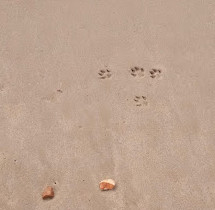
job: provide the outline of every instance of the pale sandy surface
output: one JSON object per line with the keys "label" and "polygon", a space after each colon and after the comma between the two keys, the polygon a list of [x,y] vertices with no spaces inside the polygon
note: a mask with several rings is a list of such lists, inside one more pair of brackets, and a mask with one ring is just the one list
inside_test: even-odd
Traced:
{"label": "pale sandy surface", "polygon": [[[215,0],[34,0],[0,0],[0,210],[7,210],[161,210],[215,210],[215,205],[215,71],[215,32]],[[118,183],[115,191],[99,192],[98,183],[104,178],[113,178]],[[56,195],[53,200],[44,201],[40,198],[45,185],[54,185]],[[129,72],[130,67],[137,65],[145,69],[145,77],[133,77]],[[98,71],[103,68],[111,69],[112,78],[98,79]],[[137,102],[132,99],[136,96],[147,96],[148,105],[136,106]],[[152,79],[148,71],[156,66],[162,69],[160,76]]]}

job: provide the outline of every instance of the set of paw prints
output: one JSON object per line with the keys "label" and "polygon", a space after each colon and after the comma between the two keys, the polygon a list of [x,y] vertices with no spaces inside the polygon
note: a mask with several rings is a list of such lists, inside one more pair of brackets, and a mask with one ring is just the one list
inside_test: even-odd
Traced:
{"label": "set of paw prints", "polygon": [[103,69],[99,71],[98,74],[100,79],[106,79],[111,77],[112,76],[112,72],[108,69]]}
{"label": "set of paw prints", "polygon": [[[144,77],[145,75],[145,69],[141,67],[135,66],[131,68],[130,68],[129,72],[132,77]],[[147,97],[145,96],[136,96],[133,98],[134,104],[135,106],[139,107],[143,106],[147,106],[148,104]],[[99,78],[100,79],[107,79],[111,78],[112,74],[111,70],[107,69],[103,69],[98,72]],[[161,75],[162,71],[163,70],[154,68],[149,71],[149,75],[152,79],[157,78],[159,78]]]}
{"label": "set of paw prints", "polygon": [[142,106],[147,106],[148,104],[147,97],[145,96],[135,96],[133,100],[134,100],[134,104],[139,107]]}
{"label": "set of paw prints", "polygon": [[[145,76],[145,69],[141,67],[135,66],[131,68],[130,69],[129,71],[131,76],[136,77],[141,77]],[[103,69],[98,72],[99,78],[100,79],[108,79],[112,77],[112,73],[111,70],[107,69]],[[162,71],[163,70],[154,68],[149,71],[149,73],[150,77],[154,79],[155,78],[159,78],[161,75]]]}
{"label": "set of paw prints", "polygon": [[[145,76],[145,70],[144,68],[135,66],[135,67],[130,68],[129,73],[130,71],[131,76],[136,77],[141,77]],[[149,73],[150,77],[153,78],[159,78],[161,75],[162,71],[163,70],[154,68],[150,70]]]}

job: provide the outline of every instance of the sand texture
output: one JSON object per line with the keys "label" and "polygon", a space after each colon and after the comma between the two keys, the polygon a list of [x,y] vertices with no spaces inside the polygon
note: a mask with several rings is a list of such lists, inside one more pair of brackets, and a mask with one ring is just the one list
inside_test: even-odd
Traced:
{"label": "sand texture", "polygon": [[[215,210],[215,29],[215,0],[0,0],[0,210]],[[99,182],[105,179],[113,179],[117,182],[115,189],[110,191],[100,191]],[[43,201],[41,195],[46,186],[54,187],[55,198]]]}

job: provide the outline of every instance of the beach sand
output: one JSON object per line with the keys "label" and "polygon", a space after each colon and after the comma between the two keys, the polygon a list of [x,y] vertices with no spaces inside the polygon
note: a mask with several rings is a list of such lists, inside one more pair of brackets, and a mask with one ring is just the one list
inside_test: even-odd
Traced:
{"label": "beach sand", "polygon": [[[7,210],[181,210],[215,210],[215,133],[214,129],[215,109],[215,44],[214,39],[215,31],[214,0],[158,0],[154,1],[144,0],[95,0],[91,1],[69,0],[54,1],[48,0],[31,1],[27,0],[16,1],[2,0],[0,4],[0,167],[0,210]],[[99,190],[99,181],[110,178],[116,180],[116,189],[104,192]],[[54,186],[55,196],[52,200],[43,200],[41,194],[47,185]]]}

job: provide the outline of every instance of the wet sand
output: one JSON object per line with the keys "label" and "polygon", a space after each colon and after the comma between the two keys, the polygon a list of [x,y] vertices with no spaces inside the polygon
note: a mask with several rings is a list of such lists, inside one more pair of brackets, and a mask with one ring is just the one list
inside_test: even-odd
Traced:
{"label": "wet sand", "polygon": [[[0,210],[89,210],[215,210],[215,145],[214,141],[215,91],[215,70],[214,17],[215,3],[211,0],[161,0],[154,1],[140,0],[103,0],[85,1],[71,0],[53,1],[47,0],[27,1],[13,1],[1,0],[0,5],[0,159]],[[99,190],[99,181],[110,177],[116,181],[116,190],[105,192]],[[54,186],[55,198],[48,201],[41,200],[42,190],[48,185]]]}

